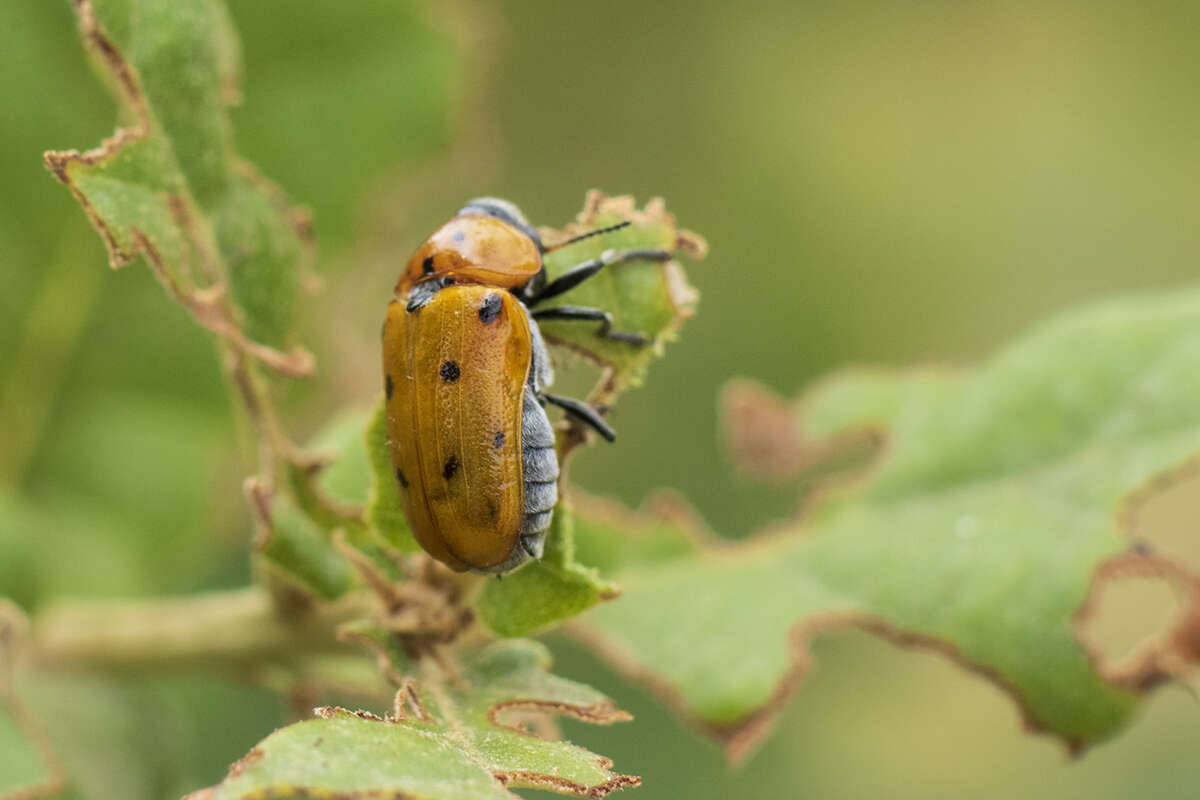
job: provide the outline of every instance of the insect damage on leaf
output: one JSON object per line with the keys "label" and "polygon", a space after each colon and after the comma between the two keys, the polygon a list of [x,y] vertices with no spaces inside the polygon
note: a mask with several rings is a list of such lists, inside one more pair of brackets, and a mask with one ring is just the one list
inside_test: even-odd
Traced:
{"label": "insect damage on leaf", "polygon": [[[637,334],[651,341],[651,347],[633,348],[629,344],[599,337],[591,326],[547,320],[541,326],[549,343],[562,346],[601,366],[602,377],[588,400],[595,405],[611,405],[621,391],[641,384],[653,358],[661,354],[665,343],[675,339],[684,321],[694,314],[699,295],[675,259],[664,262],[634,261],[603,272],[566,293],[556,303],[572,306],[596,307],[612,311],[613,329]],[[668,212],[661,197],[652,199],[640,210],[631,195],[609,197],[596,190],[589,191],[577,220],[561,229],[538,228],[547,249],[585,233],[628,221],[630,226],[547,253],[544,260],[548,280],[552,280],[583,260],[600,257],[607,250],[663,250],[698,260],[707,256],[706,240],[694,233],[677,227],[674,215]]]}
{"label": "insect damage on leaf", "polygon": [[[1200,485],[1200,457],[1196,457],[1160,474],[1126,497],[1119,514],[1131,546],[1100,564],[1094,572],[1088,593],[1073,621],[1076,632],[1098,670],[1110,682],[1142,693],[1173,679],[1186,680],[1193,676],[1200,659],[1200,570],[1190,554],[1195,552],[1194,524],[1196,488]],[[1150,606],[1142,596],[1134,614],[1129,609],[1109,608],[1110,594],[1135,581],[1169,591],[1171,597],[1165,604],[1170,610],[1156,627],[1150,628]],[[1159,536],[1147,509],[1160,503],[1171,507],[1172,517],[1182,523],[1189,546],[1181,550]],[[1129,616],[1137,617],[1135,645],[1123,653],[1110,647],[1104,625],[1124,616],[1124,628],[1130,628]]]}
{"label": "insect damage on leaf", "polygon": [[[290,337],[291,310],[297,289],[299,270],[311,247],[307,214],[290,206],[280,190],[235,154],[227,106],[237,98],[237,42],[223,5],[205,0],[139,7],[140,12],[85,0],[73,0],[82,40],[130,122],[92,151],[47,151],[43,161],[56,178],[69,188],[104,241],[114,269],[142,256],[170,296],[191,313],[197,322],[243,352],[282,373],[295,376],[312,374],[313,358],[304,348],[279,349]],[[161,46],[132,49],[128,39],[134,36]],[[177,60],[155,57],[168,50],[182,54]],[[114,38],[109,29],[121,31],[127,39]]]}
{"label": "insect damage on leaf", "polygon": [[725,445],[733,462],[743,474],[765,482],[782,483],[795,481],[808,470],[868,461],[882,445],[883,432],[875,427],[855,428],[840,436],[829,438],[806,435],[797,424],[804,412],[765,388],[751,381],[733,380],[726,385],[721,395],[721,416]]}
{"label": "insect damage on leaf", "polygon": [[[697,545],[687,523],[662,515],[634,522],[579,504],[576,517],[579,558],[599,565],[625,589],[621,599],[595,608],[571,629],[627,674],[645,681],[726,742],[731,758],[744,757],[764,735],[782,703],[807,670],[807,639],[829,628],[852,626],[949,656],[1011,695],[1030,729],[1054,735],[1074,753],[1115,734],[1127,722],[1145,688],[1194,668],[1197,656],[1195,572],[1173,559],[1130,550],[1128,507],[1178,481],[1200,449],[1200,378],[1193,366],[1200,357],[1200,289],[1118,300],[1064,315],[1034,330],[972,371],[847,372],[819,383],[798,401],[795,417],[776,413],[780,440],[813,443],[851,441],[864,430],[883,436],[883,446],[855,486],[844,481],[816,493],[801,518],[741,544]],[[1157,572],[1181,587],[1183,613],[1125,674],[1101,662],[1078,638],[1079,613],[1097,582],[1128,568]],[[738,619],[713,638],[711,619]]]}
{"label": "insect damage on leaf", "polygon": [[509,788],[536,788],[585,797],[602,797],[617,789],[640,785],[640,778],[610,772],[611,762],[571,743],[541,738],[516,720],[523,715],[566,716],[602,726],[631,719],[599,692],[548,673],[550,658],[547,649],[533,641],[520,640],[495,643],[462,658],[459,675],[447,678],[430,668],[418,682],[405,682],[397,692],[392,713],[383,717],[368,712],[329,707],[316,709],[316,718],[275,731],[232,767],[224,782],[189,797],[208,800],[285,792],[296,795],[461,797],[465,798],[514,798]]}

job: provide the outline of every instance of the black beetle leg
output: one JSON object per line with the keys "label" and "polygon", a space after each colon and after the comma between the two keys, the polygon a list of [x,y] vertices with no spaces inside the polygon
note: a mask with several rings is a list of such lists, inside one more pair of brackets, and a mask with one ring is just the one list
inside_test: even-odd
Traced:
{"label": "black beetle leg", "polygon": [[574,306],[561,306],[533,311],[532,316],[538,320],[568,320],[597,321],[602,322],[596,334],[604,338],[628,343],[635,346],[641,347],[649,344],[649,340],[639,334],[612,330],[613,320],[611,313],[600,309]]}
{"label": "black beetle leg", "polygon": [[615,441],[615,432],[601,417],[595,409],[583,402],[569,398],[543,393],[540,397],[548,402],[561,408],[568,414],[592,428],[607,441],[611,442]]}
{"label": "black beetle leg", "polygon": [[671,253],[663,250],[638,250],[618,251],[614,249],[603,252],[600,257],[583,262],[569,269],[549,283],[534,291],[524,298],[527,305],[531,307],[547,299],[563,294],[597,273],[606,266],[635,260],[666,261],[671,259]]}

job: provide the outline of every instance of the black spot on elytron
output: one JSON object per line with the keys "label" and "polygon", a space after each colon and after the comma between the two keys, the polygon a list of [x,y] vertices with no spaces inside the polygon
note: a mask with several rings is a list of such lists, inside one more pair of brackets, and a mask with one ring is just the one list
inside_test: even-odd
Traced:
{"label": "black spot on elytron", "polygon": [[392,396],[394,387],[392,379],[390,375],[385,375],[385,395],[389,400]]}
{"label": "black spot on elytron", "polygon": [[460,376],[460,369],[457,363],[451,360],[448,360],[442,363],[439,372],[440,377],[445,381],[449,383],[456,382]]}
{"label": "black spot on elytron", "polygon": [[502,447],[505,441],[505,435],[503,431],[497,431],[494,437],[493,441],[494,447],[498,449],[498,448]]}
{"label": "black spot on elytron", "polygon": [[425,258],[422,264],[423,271],[426,275],[434,273],[434,258],[431,256]]}
{"label": "black spot on elytron", "polygon": [[487,295],[484,299],[479,309],[479,317],[482,322],[487,323],[493,322],[499,315],[502,305],[502,299],[500,295],[492,293]]}
{"label": "black spot on elytron", "polygon": [[462,230],[458,230],[454,232],[452,239],[455,243],[460,244],[464,243],[466,238],[465,234]]}
{"label": "black spot on elytron", "polygon": [[456,473],[459,467],[459,461],[457,455],[451,455],[444,465],[443,474],[444,478],[448,480],[452,478]]}
{"label": "black spot on elytron", "polygon": [[408,488],[409,483],[401,468],[396,468],[396,476],[399,482],[403,488]]}

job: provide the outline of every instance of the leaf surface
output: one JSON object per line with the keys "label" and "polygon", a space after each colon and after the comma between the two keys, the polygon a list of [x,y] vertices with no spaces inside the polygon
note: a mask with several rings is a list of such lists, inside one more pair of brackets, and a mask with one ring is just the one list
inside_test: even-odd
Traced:
{"label": "leaf surface", "polygon": [[[943,653],[996,683],[1015,700],[1028,726],[1056,735],[1074,751],[1112,735],[1127,721],[1139,699],[1132,687],[1154,685],[1161,673],[1115,685],[1076,635],[1076,616],[1101,565],[1112,559],[1137,559],[1126,533],[1143,499],[1193,468],[1200,445],[1200,371],[1200,290],[1127,298],[1062,315],[1030,332],[975,369],[954,373],[856,371],[826,379],[798,401],[794,420],[778,433],[808,446],[871,428],[883,437],[883,449],[861,483],[820,494],[804,517],[743,544],[720,543],[675,504],[643,518],[586,502],[579,505],[577,528],[581,561],[602,565],[625,589],[622,598],[592,610],[574,630],[625,673],[647,679],[680,709],[728,742],[731,757],[741,757],[761,738],[786,695],[808,668],[807,640],[818,631],[851,626]],[[1195,637],[1180,627],[1173,640],[1183,660],[1195,662]]]}
{"label": "leaf surface", "polygon": [[565,715],[601,725],[629,719],[597,691],[549,674],[550,658],[544,647],[529,640],[497,642],[465,659],[458,680],[430,676],[415,686],[401,687],[393,714],[386,717],[336,708],[318,709],[317,718],[283,728],[265,739],[232,768],[223,783],[192,796],[209,800],[269,795],[273,797],[350,796],[396,796],[426,798],[513,798],[507,788],[529,787],[598,798],[618,788],[638,785],[639,779],[610,772],[610,762],[570,743],[542,738],[526,730],[517,715]]}
{"label": "leaf surface", "polygon": [[105,242],[114,269],[142,255],[173,298],[189,309],[200,323],[278,369],[294,375],[311,371],[311,358],[301,350],[284,354],[275,348],[287,344],[300,271],[307,247],[308,223],[305,214],[291,207],[278,189],[236,154],[228,108],[238,99],[239,45],[225,9],[219,0],[184,0],[168,3],[151,0],[75,0],[75,8],[84,45],[101,76],[118,99],[122,127],[95,149],[46,152],[45,164],[72,192]]}
{"label": "leaf surface", "polygon": [[388,446],[386,427],[386,408],[381,396],[379,405],[368,421],[365,433],[365,439],[371,479],[366,514],[367,522],[392,546],[402,551],[417,551],[419,547],[407,523],[400,497],[399,489]]}
{"label": "leaf surface", "polygon": [[500,580],[488,580],[476,602],[476,608],[483,623],[499,636],[520,636],[538,632],[581,613],[599,603],[619,596],[620,590],[616,585],[601,579],[597,570],[577,562],[574,553],[574,516],[568,504],[561,503],[556,507],[542,558],[527,565]]}
{"label": "leaf surface", "polygon": [[335,549],[327,531],[323,530],[286,495],[277,494],[269,498],[252,490],[252,495],[259,517],[259,535],[255,542],[255,549],[259,557],[277,573],[324,600],[336,600],[351,587],[355,576],[350,565]]}
{"label": "leaf surface", "polygon": [[[544,303],[544,307],[579,306],[599,309],[613,314],[613,330],[640,335],[652,343],[644,348],[598,336],[598,325],[592,322],[549,320],[538,323],[550,343],[564,346],[598,364],[606,371],[595,397],[609,404],[619,391],[640,385],[654,357],[662,354],[664,344],[676,338],[683,321],[693,314],[699,297],[676,261],[637,260],[610,265],[571,290]],[[703,238],[679,228],[659,197],[640,210],[631,196],[609,197],[595,190],[589,193],[577,220],[562,230],[541,229],[547,248],[573,237],[626,221],[632,223],[623,229],[585,239],[546,254],[544,262],[548,280],[553,280],[574,266],[609,251],[657,250],[701,259],[708,250]]]}

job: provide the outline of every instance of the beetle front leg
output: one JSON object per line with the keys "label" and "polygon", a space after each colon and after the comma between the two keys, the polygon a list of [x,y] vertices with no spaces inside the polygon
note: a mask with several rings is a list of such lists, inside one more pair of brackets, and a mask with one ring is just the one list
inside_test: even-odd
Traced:
{"label": "beetle front leg", "polygon": [[531,307],[547,299],[563,294],[599,272],[604,267],[629,261],[644,260],[663,262],[671,259],[671,253],[664,250],[637,250],[619,251],[612,249],[603,252],[600,257],[583,262],[569,269],[549,283],[524,298],[527,305]]}
{"label": "beetle front leg", "polygon": [[614,442],[616,433],[601,417],[598,411],[585,403],[574,399],[545,393],[541,393],[541,398],[546,401],[561,408],[569,415],[592,428],[601,436],[609,442]]}
{"label": "beetle front leg", "polygon": [[624,342],[639,347],[643,347],[649,344],[649,340],[639,334],[612,330],[613,324],[613,318],[610,312],[595,308],[572,306],[562,306],[533,311],[531,316],[538,320],[566,320],[597,321],[601,323],[597,331],[598,336],[616,341]]}

